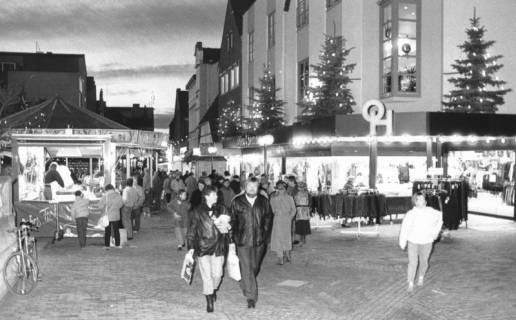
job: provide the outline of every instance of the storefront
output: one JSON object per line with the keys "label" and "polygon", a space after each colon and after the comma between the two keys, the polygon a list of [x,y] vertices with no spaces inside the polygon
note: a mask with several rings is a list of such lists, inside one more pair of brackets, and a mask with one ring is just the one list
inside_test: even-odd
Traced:
{"label": "storefront", "polygon": [[[273,162],[271,175],[278,176],[277,171],[281,174],[294,174],[298,180],[305,181],[313,194],[322,192],[332,194],[340,193],[344,187],[368,189],[373,181],[374,189],[388,197],[411,197],[415,181],[434,181],[438,179],[463,180],[467,182],[470,190],[468,194],[469,211],[505,217],[515,218],[514,197],[516,134],[516,115],[498,114],[477,114],[431,113],[420,112],[395,114],[392,118],[392,135],[386,135],[383,128],[378,128],[378,136],[370,136],[370,124],[360,115],[340,115],[314,122],[310,127],[295,125],[281,131],[272,131],[275,143],[268,148],[268,162]],[[247,161],[255,171],[263,172],[263,151],[258,145],[251,143],[242,148],[244,168]],[[370,172],[376,172],[374,179],[370,176]]]}

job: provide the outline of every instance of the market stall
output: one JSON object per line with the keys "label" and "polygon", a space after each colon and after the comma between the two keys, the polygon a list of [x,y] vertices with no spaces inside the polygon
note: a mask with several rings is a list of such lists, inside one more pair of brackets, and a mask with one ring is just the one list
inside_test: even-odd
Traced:
{"label": "market stall", "polygon": [[[9,143],[9,149],[12,155],[12,178],[16,180],[14,191],[15,207],[18,221],[29,215],[40,218],[43,225],[41,235],[51,235],[60,230],[66,235],[75,235],[69,209],[74,200],[74,191],[81,190],[91,203],[89,235],[98,235],[97,221],[100,216],[95,204],[103,194],[103,188],[108,182],[118,188],[122,188],[122,183],[128,177],[138,172],[138,164],[145,162],[151,170],[157,168],[157,152],[166,148],[168,138],[165,134],[145,131],[132,130],[83,108],[78,108],[65,102],[58,96],[39,105],[0,120],[0,127],[3,133],[2,140]],[[63,183],[44,183],[44,178],[51,162],[56,163],[58,172]],[[48,186],[52,191],[51,201],[45,193]]]}

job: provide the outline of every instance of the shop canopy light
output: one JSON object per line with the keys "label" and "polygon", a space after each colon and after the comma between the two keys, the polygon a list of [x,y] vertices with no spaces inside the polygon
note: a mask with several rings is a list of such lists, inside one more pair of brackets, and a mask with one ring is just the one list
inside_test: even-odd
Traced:
{"label": "shop canopy light", "polygon": [[[408,134],[404,134],[400,136],[382,136],[374,137],[370,136],[352,137],[344,137],[326,136],[313,138],[305,136],[293,137],[293,145],[298,148],[308,144],[328,144],[340,142],[362,142],[369,143],[374,139],[381,143],[389,144],[394,142],[398,142],[403,144],[418,143],[423,143],[429,140],[433,142],[439,141],[443,143],[449,142],[450,143],[462,143],[466,142],[473,144],[484,141],[489,144],[494,141],[499,141],[503,144],[507,143],[507,137],[480,137],[471,135],[467,136],[456,135],[448,136],[421,136],[423,135],[413,136]],[[511,140],[516,142],[516,137]]]}

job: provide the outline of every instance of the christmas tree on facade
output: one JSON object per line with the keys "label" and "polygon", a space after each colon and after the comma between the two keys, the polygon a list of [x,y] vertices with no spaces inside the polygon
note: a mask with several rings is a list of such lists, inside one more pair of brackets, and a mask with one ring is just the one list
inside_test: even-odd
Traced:
{"label": "christmas tree on facade", "polygon": [[304,122],[337,114],[349,114],[353,112],[353,108],[356,104],[353,98],[351,91],[348,86],[352,81],[349,75],[354,70],[355,64],[345,64],[349,54],[353,48],[346,49],[344,45],[346,40],[341,37],[335,36],[326,36],[320,56],[320,62],[316,65],[311,65],[315,74],[314,78],[319,82],[314,86],[307,86],[305,97],[298,105],[303,109],[302,113],[298,118],[299,121]]}
{"label": "christmas tree on facade", "polygon": [[484,26],[480,26],[479,22],[480,18],[475,15],[470,19],[471,25],[466,31],[468,38],[464,43],[458,46],[463,51],[465,58],[456,60],[452,66],[459,75],[448,80],[456,87],[446,96],[443,102],[443,110],[447,112],[490,113],[494,113],[498,110],[497,106],[505,104],[503,96],[511,90],[504,87],[505,82],[493,75],[504,66],[496,62],[503,56],[497,55],[491,56],[487,51],[496,41],[487,41],[483,39],[486,30]]}
{"label": "christmas tree on facade", "polygon": [[218,122],[218,133],[219,137],[224,138],[236,136],[240,134],[242,128],[241,119],[241,107],[234,100],[230,100],[226,105],[222,106],[219,117]]}
{"label": "christmas tree on facade", "polygon": [[251,89],[254,94],[251,98],[252,103],[249,107],[249,117],[247,120],[248,129],[253,133],[261,133],[284,125],[284,111],[283,107],[286,103],[282,100],[277,98],[276,95],[280,89],[276,87],[275,78],[269,66],[265,66],[263,77],[259,79],[260,87]]}

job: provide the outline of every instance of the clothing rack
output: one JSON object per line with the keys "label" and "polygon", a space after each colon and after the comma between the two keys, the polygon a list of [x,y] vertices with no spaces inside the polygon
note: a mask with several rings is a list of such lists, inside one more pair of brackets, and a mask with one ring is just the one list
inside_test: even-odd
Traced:
{"label": "clothing rack", "polygon": [[427,198],[427,204],[442,212],[443,216],[444,227],[451,230],[457,229],[461,221],[465,221],[466,227],[467,229],[468,211],[468,185],[464,179],[439,178],[439,179],[418,180],[413,182],[413,193],[420,192],[424,192],[428,195],[432,194],[433,198]]}

